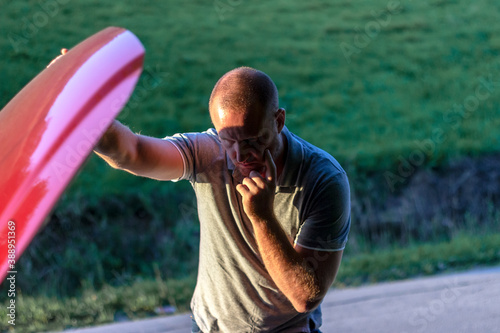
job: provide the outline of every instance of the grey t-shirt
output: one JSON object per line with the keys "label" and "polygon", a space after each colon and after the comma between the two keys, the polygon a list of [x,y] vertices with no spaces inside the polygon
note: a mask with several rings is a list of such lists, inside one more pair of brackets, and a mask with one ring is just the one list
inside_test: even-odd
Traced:
{"label": "grey t-shirt", "polygon": [[[200,229],[200,254],[197,283],[191,303],[193,315],[202,332],[306,332],[321,325],[321,308],[309,313],[298,313],[283,293],[278,289],[265,267],[257,247],[252,225],[243,210],[241,197],[234,187],[238,184],[232,175],[234,166],[224,149],[214,128],[205,132],[180,134],[165,138],[178,148],[184,160],[184,175],[179,179],[188,179],[196,192]],[[338,251],[344,249],[350,228],[350,197],[348,180],[345,172],[333,157],[290,132],[284,127],[288,145],[284,169],[278,180],[274,204],[275,214],[291,242],[307,248],[325,251]]]}

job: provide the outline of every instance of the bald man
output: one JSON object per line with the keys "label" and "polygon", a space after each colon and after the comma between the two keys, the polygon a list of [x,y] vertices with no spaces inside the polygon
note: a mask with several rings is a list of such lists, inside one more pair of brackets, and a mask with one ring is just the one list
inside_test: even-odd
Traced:
{"label": "bald man", "polygon": [[290,132],[285,125],[285,110],[279,107],[278,92],[274,83],[265,73],[248,67],[241,67],[228,72],[216,84],[209,100],[209,111],[214,128],[201,133],[178,134],[160,139],[135,134],[115,120],[94,151],[112,166],[135,174],[160,180],[189,180],[196,194],[200,228],[200,256],[197,284],[191,303],[193,318],[192,332],[320,332],[321,320],[320,303],[334,280],[340,265],[350,226],[350,203],[349,186],[345,171],[333,157]]}

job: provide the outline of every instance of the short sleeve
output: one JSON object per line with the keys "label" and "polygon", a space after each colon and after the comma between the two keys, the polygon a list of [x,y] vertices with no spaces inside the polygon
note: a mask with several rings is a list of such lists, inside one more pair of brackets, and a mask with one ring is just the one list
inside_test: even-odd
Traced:
{"label": "short sleeve", "polygon": [[173,144],[180,152],[183,160],[184,168],[183,176],[173,181],[184,180],[188,180],[191,182],[196,182],[198,175],[208,169],[215,159],[219,157],[222,149],[217,133],[213,128],[200,133],[192,133],[176,134],[172,136],[168,136],[164,138]]}
{"label": "short sleeve", "polygon": [[345,172],[315,182],[311,190],[310,197],[305,208],[304,221],[300,228],[296,238],[295,243],[305,248],[323,251],[339,251],[344,249],[347,242],[351,222],[350,215],[350,193],[348,180]]}

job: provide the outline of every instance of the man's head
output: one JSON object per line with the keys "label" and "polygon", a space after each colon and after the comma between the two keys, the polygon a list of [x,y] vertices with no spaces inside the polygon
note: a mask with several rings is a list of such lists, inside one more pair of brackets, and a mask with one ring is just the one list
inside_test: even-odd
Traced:
{"label": "man's head", "polygon": [[240,67],[225,74],[216,84],[210,97],[209,108],[211,119],[229,156],[239,171],[246,177],[252,169],[261,171],[265,164],[264,159],[264,153],[266,149],[270,150],[274,160],[282,153],[283,143],[280,134],[285,122],[285,110],[278,107],[278,91],[272,80],[263,72],[247,67]]}

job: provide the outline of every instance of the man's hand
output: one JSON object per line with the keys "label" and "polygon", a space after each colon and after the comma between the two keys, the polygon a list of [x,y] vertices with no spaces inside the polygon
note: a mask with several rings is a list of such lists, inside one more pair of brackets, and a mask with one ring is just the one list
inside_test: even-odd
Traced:
{"label": "man's hand", "polygon": [[242,195],[244,210],[253,223],[256,220],[267,220],[274,216],[273,206],[276,186],[276,166],[269,150],[265,150],[265,161],[266,165],[265,178],[256,171],[251,171],[248,177],[244,178],[241,184],[236,186],[237,191]]}
{"label": "man's hand", "polygon": [[64,49],[61,49],[61,55],[58,56],[50,62],[47,66],[47,68],[51,66],[54,63],[60,58],[65,55],[68,51],[66,48],[62,48]]}

